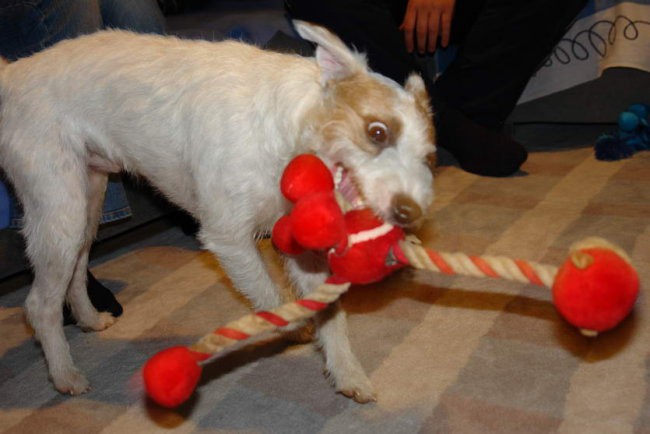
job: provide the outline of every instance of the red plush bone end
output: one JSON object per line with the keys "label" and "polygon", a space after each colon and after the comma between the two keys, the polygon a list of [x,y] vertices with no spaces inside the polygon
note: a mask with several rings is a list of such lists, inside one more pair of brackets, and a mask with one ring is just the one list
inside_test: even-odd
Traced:
{"label": "red plush bone end", "polygon": [[275,224],[272,231],[272,243],[282,252],[291,255],[297,255],[303,252],[305,250],[294,240],[289,216],[283,216]]}
{"label": "red plush bone end", "polygon": [[311,250],[318,250],[327,249],[338,245],[346,240],[346,230],[343,214],[332,191],[314,193],[303,198],[296,203],[290,215],[290,221],[293,237],[299,245]]}
{"label": "red plush bone end", "polygon": [[317,156],[310,154],[302,154],[295,157],[286,167],[280,182],[281,193],[289,200],[293,202],[310,194],[325,191],[332,191],[334,188],[334,182],[331,173],[327,167]]}
{"label": "red plush bone end", "polygon": [[160,406],[171,408],[176,407],[186,401],[194,391],[200,378],[202,369],[196,362],[208,357],[202,354],[193,352],[186,347],[179,346],[169,348],[158,353],[148,360],[143,369],[144,382],[147,395]]}
{"label": "red plush bone end", "polygon": [[639,290],[639,276],[623,251],[603,240],[589,239],[573,247],[569,258],[558,271],[553,287],[553,297],[556,308],[567,321],[577,327],[587,336],[595,336],[599,332],[614,328],[629,314],[637,298]]}

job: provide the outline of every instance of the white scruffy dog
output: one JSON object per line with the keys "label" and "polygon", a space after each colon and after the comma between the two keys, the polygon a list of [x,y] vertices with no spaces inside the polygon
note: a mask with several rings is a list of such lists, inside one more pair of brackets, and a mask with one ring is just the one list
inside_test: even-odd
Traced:
{"label": "white scruffy dog", "polygon": [[[298,153],[314,152],[331,166],[345,167],[367,204],[386,220],[406,227],[421,217],[433,199],[433,179],[430,167],[435,157],[434,133],[426,91],[421,77],[413,74],[403,86],[368,70],[364,57],[348,49],[339,39],[324,28],[302,22],[293,23],[301,36],[317,45],[315,58],[269,52],[235,41],[213,43],[108,30],[64,42],[28,58],[0,65],[0,160],[26,211],[24,233],[35,276],[26,304],[27,317],[41,343],[56,390],[79,395],[89,389],[89,382],[73,363],[62,327],[62,306],[66,298],[81,328],[101,331],[116,321],[109,313],[98,313],[88,299],[85,284],[89,249],[96,231],[108,173],[123,170],[146,178],[167,197],[199,219],[201,242],[216,255],[234,283],[260,310],[275,307],[281,300],[257,249],[254,234],[269,229],[288,207],[279,190],[279,179],[286,164]],[[371,384],[349,346],[344,313],[336,308],[322,314],[317,322],[320,342],[336,389],[362,403],[376,398]],[[317,287],[327,275],[326,265],[303,256],[289,260],[287,269],[298,290],[304,294]]]}

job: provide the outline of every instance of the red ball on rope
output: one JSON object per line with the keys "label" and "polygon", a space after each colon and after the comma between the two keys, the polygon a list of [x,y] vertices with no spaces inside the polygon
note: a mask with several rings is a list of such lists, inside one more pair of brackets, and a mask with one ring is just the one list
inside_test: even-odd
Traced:
{"label": "red ball on rope", "polygon": [[556,308],[565,319],[587,336],[595,336],[599,333],[613,328],[619,324],[631,311],[639,293],[639,277],[626,254],[616,247],[602,240],[591,239],[573,248],[569,258],[559,269],[553,287],[553,297]]}
{"label": "red ball on rope", "polygon": [[176,407],[186,401],[191,396],[197,385],[201,375],[202,369],[198,362],[210,356],[205,354],[194,352],[183,346],[177,346],[169,348],[158,353],[148,360],[143,369],[145,390],[148,396],[159,405],[170,408]]}

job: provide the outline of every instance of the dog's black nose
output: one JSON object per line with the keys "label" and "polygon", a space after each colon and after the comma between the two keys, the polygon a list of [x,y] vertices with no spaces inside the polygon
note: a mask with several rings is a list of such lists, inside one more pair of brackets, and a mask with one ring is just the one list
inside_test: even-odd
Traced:
{"label": "dog's black nose", "polygon": [[397,194],[392,201],[392,212],[394,220],[401,226],[408,226],[419,220],[422,216],[422,211],[419,205],[409,196],[405,194]]}

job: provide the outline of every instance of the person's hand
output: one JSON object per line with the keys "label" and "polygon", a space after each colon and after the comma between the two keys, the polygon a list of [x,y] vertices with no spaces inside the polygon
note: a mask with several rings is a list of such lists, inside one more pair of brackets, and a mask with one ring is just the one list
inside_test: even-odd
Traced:
{"label": "person's hand", "polygon": [[429,52],[434,52],[440,36],[441,47],[446,47],[449,43],[455,0],[409,0],[404,18],[400,28],[404,33],[405,43],[408,52],[412,52],[416,46],[420,53]]}

